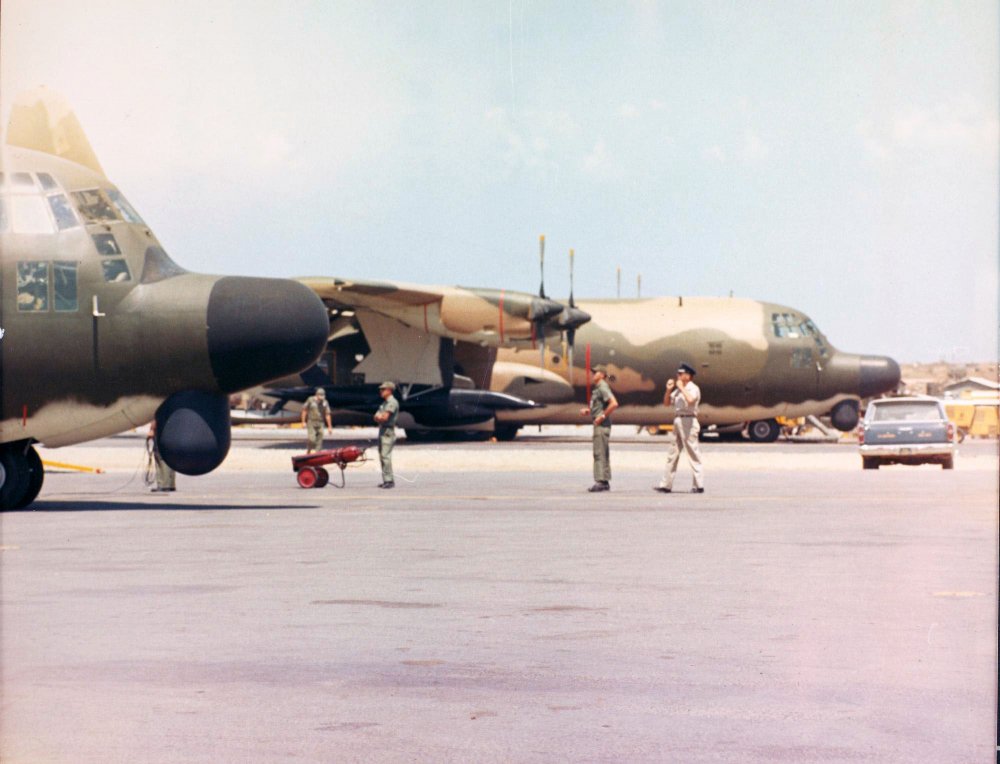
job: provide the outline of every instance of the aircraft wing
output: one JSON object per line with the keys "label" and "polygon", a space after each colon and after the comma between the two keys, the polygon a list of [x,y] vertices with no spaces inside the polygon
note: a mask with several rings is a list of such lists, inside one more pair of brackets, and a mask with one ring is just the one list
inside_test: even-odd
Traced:
{"label": "aircraft wing", "polygon": [[591,318],[586,313],[553,300],[527,293],[500,289],[415,285],[396,282],[382,282],[313,277],[298,279],[317,293],[331,311],[331,315],[351,314],[361,309],[395,320],[416,332],[493,347],[510,347],[537,343],[557,336],[562,332],[583,324]]}

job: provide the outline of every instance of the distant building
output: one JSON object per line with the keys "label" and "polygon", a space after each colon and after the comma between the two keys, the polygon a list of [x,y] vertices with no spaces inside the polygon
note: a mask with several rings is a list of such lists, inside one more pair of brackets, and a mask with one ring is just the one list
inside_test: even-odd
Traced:
{"label": "distant building", "polygon": [[980,393],[985,393],[1000,394],[1000,382],[980,377],[966,377],[960,380],[941,386],[941,392],[945,397],[960,398],[963,394]]}

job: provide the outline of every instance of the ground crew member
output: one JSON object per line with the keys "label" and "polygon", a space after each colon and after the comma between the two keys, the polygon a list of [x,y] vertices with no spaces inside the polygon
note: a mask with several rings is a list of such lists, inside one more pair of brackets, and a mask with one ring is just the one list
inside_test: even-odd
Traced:
{"label": "ground crew member", "polygon": [[593,366],[592,389],[589,408],[582,408],[579,413],[583,416],[591,416],[593,423],[593,471],[595,483],[587,490],[591,492],[609,491],[611,474],[609,452],[611,425],[610,415],[618,407],[618,403],[608,384],[606,367],[602,365]]}
{"label": "ground crew member", "polygon": [[323,425],[325,424],[328,432],[332,434],[332,423],[330,410],[326,400],[326,393],[322,387],[317,387],[314,394],[306,400],[301,413],[301,423],[307,427],[307,454],[323,449]]}
{"label": "ground crew member", "polygon": [[681,364],[677,373],[677,380],[672,379],[668,380],[664,397],[664,406],[673,405],[676,411],[673,426],[673,437],[670,443],[664,475],[660,483],[654,490],[664,493],[670,493],[682,450],[687,453],[693,471],[693,482],[692,493],[704,493],[703,477],[698,438],[700,427],[697,417],[698,406],[700,402],[700,388],[692,381],[697,371],[687,364]]}
{"label": "ground crew member", "polygon": [[395,384],[390,381],[384,381],[379,388],[379,393],[383,401],[373,418],[379,425],[379,454],[383,481],[378,487],[384,489],[394,489],[394,478],[392,466],[392,452],[396,438],[395,428],[399,410],[399,403],[393,395]]}
{"label": "ground crew member", "polygon": [[[155,419],[150,423],[147,435],[147,451],[151,450],[155,466],[156,485],[151,492],[172,492],[176,490],[175,483],[176,473],[161,457],[155,437],[156,425]],[[147,473],[147,486],[148,484],[148,471]]]}

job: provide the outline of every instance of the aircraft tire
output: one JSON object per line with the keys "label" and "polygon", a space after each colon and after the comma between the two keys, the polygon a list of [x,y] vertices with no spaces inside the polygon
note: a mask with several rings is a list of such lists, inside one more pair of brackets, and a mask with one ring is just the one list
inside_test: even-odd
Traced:
{"label": "aircraft tire", "polygon": [[44,479],[44,467],[40,458],[36,450],[32,446],[28,448],[25,456],[29,474],[26,491],[14,508],[20,509],[30,505],[37,497],[42,487]]}
{"label": "aircraft tire", "polygon": [[843,400],[834,406],[830,413],[831,422],[835,428],[843,432],[848,432],[852,430],[857,426],[859,419],[859,414],[858,403],[853,400]]}
{"label": "aircraft tire", "polygon": [[317,468],[316,467],[317,479],[315,487],[318,488],[322,488],[326,486],[329,482],[329,472],[325,469],[321,467]]}
{"label": "aircraft tire", "polygon": [[520,425],[501,425],[497,424],[494,433],[497,440],[507,442],[515,439],[520,428]]}
{"label": "aircraft tire", "polygon": [[747,435],[752,442],[763,443],[770,443],[776,441],[780,433],[781,429],[776,420],[771,419],[760,420],[752,421],[747,428]]}
{"label": "aircraft tire", "polygon": [[0,494],[0,509],[13,509],[19,507],[19,503],[28,493],[29,486],[30,470],[27,459],[24,455],[20,444],[14,443],[0,448]]}

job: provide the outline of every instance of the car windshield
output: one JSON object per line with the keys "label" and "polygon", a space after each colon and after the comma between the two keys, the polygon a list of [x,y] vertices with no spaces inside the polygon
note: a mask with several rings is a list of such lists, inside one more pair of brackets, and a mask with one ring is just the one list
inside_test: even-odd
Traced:
{"label": "car windshield", "polygon": [[879,422],[902,421],[928,421],[937,420],[941,418],[937,403],[933,401],[912,401],[908,402],[875,404],[875,411],[871,421]]}

